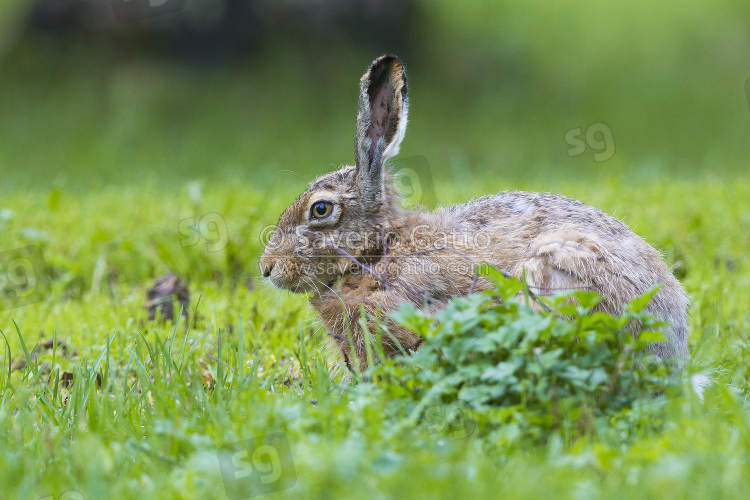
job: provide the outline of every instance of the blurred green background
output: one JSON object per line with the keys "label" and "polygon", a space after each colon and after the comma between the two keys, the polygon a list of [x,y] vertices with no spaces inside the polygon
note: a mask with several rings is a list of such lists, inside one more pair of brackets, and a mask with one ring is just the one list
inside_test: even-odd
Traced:
{"label": "blurred green background", "polygon": [[[401,154],[426,156],[435,175],[438,200],[450,184],[476,181],[498,190],[527,182],[553,191],[556,184],[614,177],[633,178],[747,175],[750,155],[750,110],[744,84],[750,76],[750,3],[737,0],[645,2],[565,2],[409,0],[330,1],[186,0],[184,7],[162,16],[122,23],[114,19],[110,0],[0,0],[0,190],[89,190],[111,185],[148,183],[162,188],[182,186],[189,181],[243,183],[260,189],[283,184],[291,196],[315,176],[353,160],[353,139],[358,79],[372,59],[384,52],[398,53],[407,63],[411,101],[409,130]],[[614,152],[608,160],[596,161],[591,146],[573,157],[565,132],[597,123],[608,126]]]}

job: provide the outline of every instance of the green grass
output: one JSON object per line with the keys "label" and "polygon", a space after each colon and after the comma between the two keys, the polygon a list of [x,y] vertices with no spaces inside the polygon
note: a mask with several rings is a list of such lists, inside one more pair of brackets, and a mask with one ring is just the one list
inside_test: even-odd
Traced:
{"label": "green grass", "polygon": [[[564,447],[554,439],[543,447],[488,457],[480,434],[457,440],[451,432],[434,435],[426,425],[409,426],[386,415],[385,404],[345,381],[327,359],[324,338],[303,298],[271,289],[258,279],[259,232],[273,222],[290,199],[230,185],[204,185],[200,193],[186,185],[166,191],[145,185],[80,194],[65,191],[12,193],[1,200],[5,211],[3,249],[40,244],[51,276],[48,300],[0,312],[0,327],[8,340],[12,361],[25,358],[15,323],[29,352],[43,339],[59,338],[67,347],[42,351],[35,364],[7,375],[9,357],[2,355],[0,418],[0,482],[7,497],[32,498],[76,488],[87,498],[121,497],[224,498],[216,451],[224,444],[275,432],[286,434],[297,479],[295,487],[276,494],[281,497],[371,498],[375,490],[382,497],[476,496],[480,498],[546,496],[742,497],[749,487],[750,415],[746,406],[750,275],[744,256],[750,242],[750,213],[741,201],[750,196],[750,179],[671,182],[665,179],[638,184],[615,180],[547,186],[617,214],[664,252],[693,298],[690,341],[692,360],[687,372],[707,372],[716,380],[702,404],[688,391],[671,402],[663,432],[645,432],[629,445],[613,446],[593,438]],[[200,301],[194,325],[148,322],[143,304],[152,279],[170,270],[190,281],[191,309]],[[226,249],[209,253],[204,243],[184,248],[178,226],[180,220],[217,212],[227,224]],[[460,200],[498,187],[460,185],[436,178],[440,201]],[[75,373],[73,388],[56,387],[57,371]],[[247,277],[254,280],[254,291],[245,288]],[[542,184],[519,186],[544,190]]]}

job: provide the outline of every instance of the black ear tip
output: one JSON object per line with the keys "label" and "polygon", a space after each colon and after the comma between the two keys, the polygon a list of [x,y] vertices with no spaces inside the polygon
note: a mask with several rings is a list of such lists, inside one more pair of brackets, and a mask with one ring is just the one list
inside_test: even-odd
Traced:
{"label": "black ear tip", "polygon": [[375,63],[382,61],[384,62],[388,61],[392,61],[396,62],[400,64],[401,60],[397,55],[393,54],[384,54],[376,59],[374,62]]}
{"label": "black ear tip", "polygon": [[405,96],[407,92],[407,79],[405,69],[405,65],[399,57],[393,54],[385,54],[374,60],[365,76],[371,84],[378,85],[388,75],[399,74],[403,81],[402,94]]}
{"label": "black ear tip", "polygon": [[371,71],[378,70],[383,70],[380,68],[400,68],[403,72],[404,68],[404,64],[399,57],[393,54],[386,54],[379,57],[372,62],[370,69]]}

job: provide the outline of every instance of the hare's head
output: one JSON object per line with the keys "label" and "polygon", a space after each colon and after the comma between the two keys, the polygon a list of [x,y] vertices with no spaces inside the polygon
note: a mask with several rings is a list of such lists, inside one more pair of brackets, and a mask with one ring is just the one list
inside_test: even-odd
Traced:
{"label": "hare's head", "polygon": [[387,55],[376,59],[361,79],[355,145],[355,166],[347,166],[319,178],[282,214],[261,258],[260,265],[262,274],[270,279],[274,286],[300,292],[316,291],[322,292],[359,262],[365,264],[383,254],[381,236],[400,209],[396,202],[397,192],[387,180],[385,160],[397,154],[406,129],[408,101],[406,76],[402,62],[395,56]]}

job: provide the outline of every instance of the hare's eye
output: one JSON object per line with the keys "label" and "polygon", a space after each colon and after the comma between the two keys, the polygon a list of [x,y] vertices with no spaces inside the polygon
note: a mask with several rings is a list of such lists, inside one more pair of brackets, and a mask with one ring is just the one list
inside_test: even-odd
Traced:
{"label": "hare's eye", "polygon": [[325,201],[317,202],[311,206],[311,214],[313,218],[320,219],[324,218],[330,215],[333,209],[333,204],[329,202]]}

